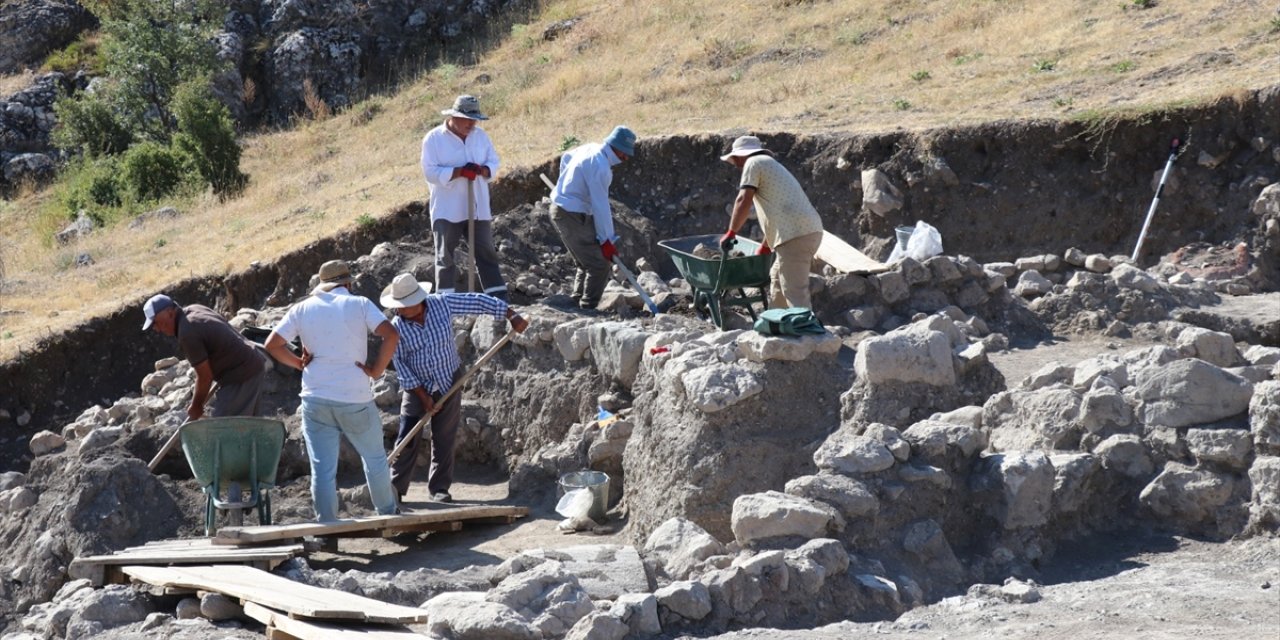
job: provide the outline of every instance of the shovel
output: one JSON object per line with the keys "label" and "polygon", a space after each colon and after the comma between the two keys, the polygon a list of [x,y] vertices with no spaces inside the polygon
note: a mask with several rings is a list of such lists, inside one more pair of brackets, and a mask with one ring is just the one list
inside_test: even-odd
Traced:
{"label": "shovel", "polygon": [[[166,455],[174,448],[179,441],[182,428],[192,421],[188,418],[178,427],[148,464],[148,469],[153,472]],[[221,386],[215,382],[211,387],[207,399],[211,399]]]}
{"label": "shovel", "polygon": [[[613,264],[617,266],[632,286],[638,293],[641,297],[650,313],[655,316],[660,313],[658,307],[647,293],[643,289],[639,284],[633,273],[629,270],[619,257],[615,255],[612,259]],[[543,182],[549,189],[554,190],[555,186],[545,174],[538,174]]]}
{"label": "shovel", "polygon": [[388,464],[393,463],[408,445],[443,407],[444,403],[466,383],[473,374],[477,371],[519,332],[513,328],[477,360],[475,364],[462,375],[435,404],[433,410],[427,415],[420,419],[417,423],[395,447],[388,457]]}
{"label": "shovel", "polygon": [[1137,261],[1162,193],[1165,184],[1174,162],[1179,154],[1180,140],[1174,137],[1171,144],[1169,154],[1151,205],[1147,214],[1131,258],[1135,263]]}

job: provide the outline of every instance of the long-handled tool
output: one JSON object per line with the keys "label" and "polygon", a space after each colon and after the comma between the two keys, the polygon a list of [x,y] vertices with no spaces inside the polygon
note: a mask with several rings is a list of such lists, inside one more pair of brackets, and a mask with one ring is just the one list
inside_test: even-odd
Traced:
{"label": "long-handled tool", "polygon": [[[183,423],[178,427],[148,464],[149,471],[154,471],[155,469],[163,459],[176,445],[179,441],[182,428],[192,420],[183,420]],[[211,387],[210,391],[206,397],[206,404],[216,393],[221,387],[216,381]]]}
{"label": "long-handled tool", "polygon": [[478,359],[475,364],[462,375],[435,404],[433,410],[422,418],[418,422],[395,447],[388,457],[388,463],[394,462],[408,445],[430,421],[436,413],[440,411],[449,398],[461,388],[463,384],[519,332],[513,328]]}
{"label": "long-handled tool", "polygon": [[[617,266],[641,297],[651,314],[656,316],[660,313],[658,308],[651,298],[643,289],[639,284],[633,273],[628,269],[619,257],[615,255],[612,259],[613,264]],[[549,189],[554,190],[555,186],[545,174],[538,174],[543,182]]]}
{"label": "long-handled tool", "polygon": [[1168,176],[1175,160],[1179,154],[1180,140],[1174,137],[1171,144],[1168,158],[1153,199],[1143,225],[1136,245],[1130,260],[1137,261],[1155,212]]}
{"label": "long-handled tool", "polygon": [[475,255],[475,193],[474,180],[468,180],[468,245],[469,259],[468,292],[474,292],[477,267]]}

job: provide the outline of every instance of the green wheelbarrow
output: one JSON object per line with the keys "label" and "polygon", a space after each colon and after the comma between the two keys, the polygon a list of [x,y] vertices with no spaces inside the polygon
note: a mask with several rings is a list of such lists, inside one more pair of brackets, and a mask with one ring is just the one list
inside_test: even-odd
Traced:
{"label": "green wheelbarrow", "polygon": [[206,495],[205,516],[205,534],[212,537],[217,531],[217,511],[227,511],[230,524],[237,526],[243,524],[243,512],[256,507],[260,524],[271,524],[271,507],[269,489],[274,486],[285,437],[284,424],[279,420],[251,417],[223,417],[197,420],[181,426],[180,435],[182,448],[194,475]]}
{"label": "green wheelbarrow", "polygon": [[[757,316],[752,304],[759,303],[767,309],[770,271],[774,258],[773,254],[755,255],[761,244],[739,236],[734,247],[748,255],[740,257],[729,257],[719,249],[719,235],[709,234],[661,241],[657,244],[668,253],[681,275],[694,290],[694,306],[700,317],[708,317],[721,330],[725,329],[723,310],[727,307],[743,307],[754,321]],[[708,259],[693,254],[699,245],[710,245],[722,254],[716,258]],[[758,289],[756,295],[747,295],[746,288]]]}

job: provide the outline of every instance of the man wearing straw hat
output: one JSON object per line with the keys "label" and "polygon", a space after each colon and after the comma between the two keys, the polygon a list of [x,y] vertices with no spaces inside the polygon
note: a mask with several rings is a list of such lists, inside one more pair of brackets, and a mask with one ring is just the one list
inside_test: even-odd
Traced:
{"label": "man wearing straw hat", "polygon": [[[430,130],[422,140],[421,168],[430,187],[429,206],[435,249],[435,280],[440,293],[454,292],[457,274],[454,253],[462,238],[466,237],[473,250],[481,288],[484,293],[506,300],[507,288],[499,269],[499,260],[492,241],[490,195],[488,182],[499,168],[499,157],[487,134],[475,123],[489,119],[481,112],[478,99],[468,94],[457,97],[452,107],[441,112],[448,117],[442,124]],[[474,238],[469,235],[469,226],[474,226]]]}
{"label": "man wearing straw hat", "polygon": [[742,174],[728,229],[721,239],[721,246],[727,249],[735,243],[736,233],[746,221],[750,211],[754,205],[764,236],[759,253],[773,252],[776,256],[771,271],[771,307],[810,307],[809,276],[813,260],[823,237],[821,219],[794,176],[774,158],[774,153],[764,148],[757,136],[743,136],[735,139],[730,152],[720,158],[741,169]]}
{"label": "man wearing straw hat", "polygon": [[[340,437],[345,436],[362,459],[372,502],[380,516],[398,512],[383,440],[380,413],[374,403],[369,381],[380,377],[391,360],[399,340],[398,332],[371,301],[348,290],[352,277],[347,263],[334,259],[321,265],[318,285],[307,298],[292,307],[267,338],[266,349],[279,362],[302,371],[302,430],[310,461],[313,502],[318,521],[325,522],[338,519],[338,498],[336,482]],[[374,362],[367,362],[369,333],[382,339]],[[300,337],[303,345],[301,358],[289,349],[288,342]]]}
{"label": "man wearing straw hat", "polygon": [[[430,294],[431,284],[417,281],[410,273],[401,273],[383,291],[380,299],[382,306],[397,313],[391,322],[401,338],[392,358],[403,393],[397,446],[424,416],[432,415],[442,397],[463,373],[452,326],[453,317],[483,315],[505,317],[516,331],[523,332],[529,324],[503,300],[481,294],[467,293]],[[461,414],[461,393],[454,392],[432,416],[429,445],[431,460],[428,479],[428,490],[433,501],[446,503],[453,501],[449,491],[453,478],[454,453]],[[423,437],[415,436],[393,463],[392,482],[402,500],[408,491]]]}
{"label": "man wearing straw hat", "polygon": [[611,271],[612,258],[618,254],[615,244],[616,240],[608,194],[612,179],[612,167],[634,156],[636,136],[627,126],[616,126],[602,143],[590,143],[578,146],[562,155],[557,182],[551,194],[550,214],[554,225],[577,265],[573,286],[572,298],[583,309],[595,309],[600,300]]}

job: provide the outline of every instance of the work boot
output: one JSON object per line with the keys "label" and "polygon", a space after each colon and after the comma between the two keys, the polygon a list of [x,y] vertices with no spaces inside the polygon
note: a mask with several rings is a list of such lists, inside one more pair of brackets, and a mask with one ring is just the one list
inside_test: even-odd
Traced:
{"label": "work boot", "polygon": [[445,503],[449,503],[453,502],[453,498],[449,493],[445,492],[435,492],[437,493],[432,493],[430,497],[432,501],[436,502]]}

